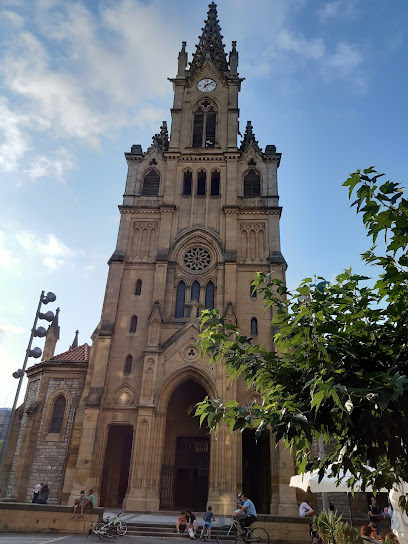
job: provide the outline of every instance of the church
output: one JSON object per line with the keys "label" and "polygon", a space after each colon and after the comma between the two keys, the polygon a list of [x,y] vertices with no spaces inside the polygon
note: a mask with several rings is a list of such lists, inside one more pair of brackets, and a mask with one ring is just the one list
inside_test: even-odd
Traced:
{"label": "church", "polygon": [[264,311],[261,298],[250,288],[254,274],[260,270],[284,281],[286,264],[281,252],[279,226],[282,209],[279,205],[277,173],[282,157],[274,145],[259,146],[250,121],[245,122],[240,136],[239,95],[244,79],[239,75],[237,42],[233,41],[229,52],[225,51],[215,5],[211,2],[198,44],[189,63],[185,41],[178,56],[176,76],[170,79],[174,91],[170,133],[165,121],[145,152],[137,143],[125,155],[128,167],[116,246],[111,257],[101,317],[92,337],[92,346],[78,344],[77,337],[68,351],[54,356],[58,332],[58,313],[48,332],[43,360],[26,371],[29,381],[25,400],[18,413],[19,428],[14,429],[6,462],[9,473],[7,497],[22,502],[30,500],[35,484],[42,480],[50,485],[50,503],[71,504],[81,489],[93,489],[98,505],[142,512],[187,508],[202,512],[209,503],[216,513],[228,514],[235,508],[236,494],[244,489],[261,514],[297,515],[296,491],[288,486],[295,464],[288,450],[269,433],[256,442],[252,429],[237,434],[221,428],[216,436],[194,416],[196,403],[206,398],[236,399],[245,406],[259,397],[241,381],[231,382],[221,364],[213,369],[197,350],[200,310],[218,308],[248,336],[274,350],[270,310]]}

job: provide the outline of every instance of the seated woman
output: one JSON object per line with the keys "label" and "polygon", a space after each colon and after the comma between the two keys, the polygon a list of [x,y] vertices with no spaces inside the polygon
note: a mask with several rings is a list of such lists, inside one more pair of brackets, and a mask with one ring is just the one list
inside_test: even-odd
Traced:
{"label": "seated woman", "polygon": [[176,523],[177,534],[178,533],[182,533],[186,532],[187,527],[186,514],[184,511],[182,511]]}
{"label": "seated woman", "polygon": [[36,504],[47,504],[49,493],[49,489],[47,484],[44,484],[40,491],[39,495],[36,502],[38,503]]}

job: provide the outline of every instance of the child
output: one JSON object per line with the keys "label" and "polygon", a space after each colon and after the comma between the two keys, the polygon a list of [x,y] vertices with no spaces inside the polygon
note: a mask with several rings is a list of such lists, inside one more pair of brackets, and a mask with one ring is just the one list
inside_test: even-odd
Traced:
{"label": "child", "polygon": [[203,528],[200,537],[201,540],[203,540],[205,531],[207,530],[207,536],[206,541],[211,541],[211,527],[212,521],[215,521],[214,515],[212,511],[212,507],[208,505],[208,509],[206,513],[204,514],[203,519],[204,520],[203,524]]}
{"label": "child", "polygon": [[187,525],[186,514],[184,511],[182,511],[176,523],[177,534],[178,533],[182,533],[186,532]]}
{"label": "child", "polygon": [[73,513],[71,516],[73,519],[77,511],[79,507],[81,512],[78,517],[83,517],[83,510],[86,499],[85,491],[81,489],[80,495],[75,499],[73,509]]}

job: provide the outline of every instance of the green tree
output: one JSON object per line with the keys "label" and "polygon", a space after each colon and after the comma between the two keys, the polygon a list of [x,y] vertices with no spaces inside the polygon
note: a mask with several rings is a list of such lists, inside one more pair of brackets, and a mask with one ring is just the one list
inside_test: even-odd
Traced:
{"label": "green tree", "polygon": [[[216,311],[204,311],[201,320],[202,331],[199,341],[203,355],[209,355],[211,364],[224,362],[232,379],[242,378],[260,391],[262,404],[244,407],[233,401],[225,403],[220,399],[207,399],[197,406],[197,415],[213,429],[225,422],[234,432],[253,425],[260,432],[267,427],[296,452],[298,471],[319,469],[322,476],[330,464],[334,476],[350,470],[349,486],[358,479],[378,490],[402,479],[408,482],[408,381],[407,377],[408,337],[408,203],[399,184],[388,181],[381,184],[379,175],[372,167],[352,174],[343,185],[349,188],[349,197],[357,195],[353,203],[366,228],[372,247],[362,255],[364,263],[375,266],[377,282],[346,269],[330,283],[321,277],[304,279],[297,289],[290,291],[280,281],[262,273],[256,275],[253,284],[263,295],[265,307],[273,307],[272,326],[278,330],[274,337],[276,352],[267,350],[239,332],[236,326],[227,324],[225,318]],[[331,442],[330,454],[323,460],[312,457],[311,442],[322,435],[326,443]]]}

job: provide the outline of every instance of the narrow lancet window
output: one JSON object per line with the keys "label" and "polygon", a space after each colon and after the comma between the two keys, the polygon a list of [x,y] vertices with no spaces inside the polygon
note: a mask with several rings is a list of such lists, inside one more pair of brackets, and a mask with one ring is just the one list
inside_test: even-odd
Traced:
{"label": "narrow lancet window", "polygon": [[185,284],[182,280],[178,285],[177,287],[176,294],[176,298],[175,317],[184,317],[185,294]]}
{"label": "narrow lancet window", "polygon": [[129,354],[126,358],[124,369],[124,374],[127,375],[131,373],[132,369],[132,356],[130,355]]}
{"label": "narrow lancet window", "polygon": [[184,173],[183,193],[183,195],[188,196],[192,195],[192,172],[188,171]]}
{"label": "narrow lancet window", "polygon": [[61,432],[64,419],[66,405],[66,401],[65,396],[61,394],[56,399],[54,403],[53,411],[49,431],[49,433],[57,433],[57,434]]}
{"label": "narrow lancet window", "polygon": [[211,178],[211,196],[219,196],[220,192],[220,173],[217,171],[212,173]]}
{"label": "narrow lancet window", "polygon": [[195,301],[199,302],[200,294],[200,285],[198,281],[196,281],[192,284],[191,291],[191,301]]}
{"label": "narrow lancet window", "polygon": [[129,332],[132,333],[136,333],[137,329],[137,316],[133,315],[130,322]]}
{"label": "narrow lancet window", "polygon": [[258,334],[258,323],[256,318],[252,318],[251,321],[251,336],[257,336]]}
{"label": "narrow lancet window", "polygon": [[205,296],[205,308],[210,310],[214,309],[214,291],[215,291],[213,282],[210,281],[207,285],[206,287]]}
{"label": "narrow lancet window", "polygon": [[206,193],[206,175],[205,171],[199,171],[197,175],[197,195],[200,196],[204,196]]}
{"label": "narrow lancet window", "polygon": [[141,296],[142,284],[142,280],[138,279],[136,283],[135,290],[135,295],[139,296],[140,294]]}

